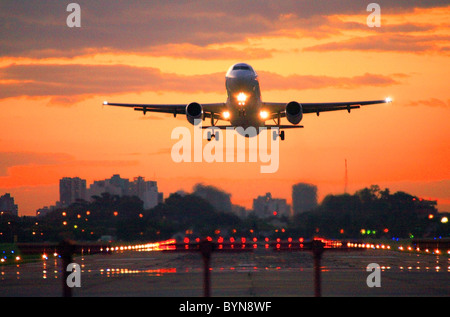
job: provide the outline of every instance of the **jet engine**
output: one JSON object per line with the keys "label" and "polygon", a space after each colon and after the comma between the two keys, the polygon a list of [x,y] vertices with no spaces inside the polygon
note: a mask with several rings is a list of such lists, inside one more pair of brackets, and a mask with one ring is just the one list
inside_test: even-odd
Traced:
{"label": "jet engine", "polygon": [[[198,103],[196,102],[195,102],[188,104],[186,107],[186,116],[188,121],[193,125],[195,125],[194,119],[200,119],[201,121],[203,114],[203,110],[202,106]],[[197,124],[200,122],[199,120]]]}
{"label": "jet engine", "polygon": [[287,104],[285,110],[287,120],[291,123],[295,125],[297,125],[302,120],[303,114],[302,106],[298,102],[292,101]]}

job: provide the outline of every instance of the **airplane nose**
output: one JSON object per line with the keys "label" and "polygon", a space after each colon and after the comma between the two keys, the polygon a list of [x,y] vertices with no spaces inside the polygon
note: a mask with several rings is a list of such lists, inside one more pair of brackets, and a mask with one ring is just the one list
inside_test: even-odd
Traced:
{"label": "airplane nose", "polygon": [[251,91],[255,85],[256,81],[254,76],[247,76],[243,77],[228,77],[226,81],[226,85],[228,90],[237,91]]}

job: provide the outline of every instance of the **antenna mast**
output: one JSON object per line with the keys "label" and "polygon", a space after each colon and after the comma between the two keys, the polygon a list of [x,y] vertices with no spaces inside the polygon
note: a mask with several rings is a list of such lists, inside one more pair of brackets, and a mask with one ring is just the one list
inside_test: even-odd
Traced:
{"label": "antenna mast", "polygon": [[344,191],[345,195],[347,193],[348,181],[348,172],[347,163],[347,159],[345,159],[345,184]]}

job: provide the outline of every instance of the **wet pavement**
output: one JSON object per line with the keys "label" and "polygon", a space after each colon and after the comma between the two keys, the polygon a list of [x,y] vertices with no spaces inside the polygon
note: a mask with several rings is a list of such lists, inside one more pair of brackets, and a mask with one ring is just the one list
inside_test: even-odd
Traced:
{"label": "wet pavement", "polygon": [[[405,253],[397,251],[369,249],[370,250],[347,252],[325,252],[322,257],[321,266],[321,284],[322,296],[450,296],[450,261],[448,255]],[[72,289],[73,296],[79,297],[102,296],[198,297],[203,296],[203,262],[199,253],[180,253],[124,251],[108,255],[102,254],[75,257],[73,261],[81,266],[81,287]],[[232,253],[213,253],[211,260],[211,296],[254,296],[258,297],[289,296],[314,296],[314,271],[312,254],[308,252],[280,252],[262,249],[257,249],[252,252]],[[61,260],[57,257],[50,256],[46,259],[33,263],[0,266],[0,295],[17,297],[22,296],[62,296],[63,282],[61,271]],[[380,287],[369,287],[366,282],[370,273],[366,269],[371,262],[380,265]]]}

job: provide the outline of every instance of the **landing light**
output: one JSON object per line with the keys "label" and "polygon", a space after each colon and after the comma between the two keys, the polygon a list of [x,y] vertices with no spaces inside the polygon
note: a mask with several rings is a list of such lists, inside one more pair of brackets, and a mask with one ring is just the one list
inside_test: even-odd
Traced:
{"label": "landing light", "polygon": [[389,97],[385,99],[386,104],[387,103],[391,103],[392,102],[392,98]]}
{"label": "landing light", "polygon": [[223,118],[225,119],[229,119],[230,117],[230,112],[228,111],[224,111],[222,114]]}
{"label": "landing light", "polygon": [[269,117],[269,113],[268,112],[263,110],[264,111],[260,111],[260,115],[261,119],[267,119]]}
{"label": "landing light", "polygon": [[239,105],[245,105],[245,103],[248,97],[245,93],[242,92],[237,95],[237,100]]}
{"label": "landing light", "polygon": [[104,105],[108,105],[108,101],[104,101],[103,104]]}

